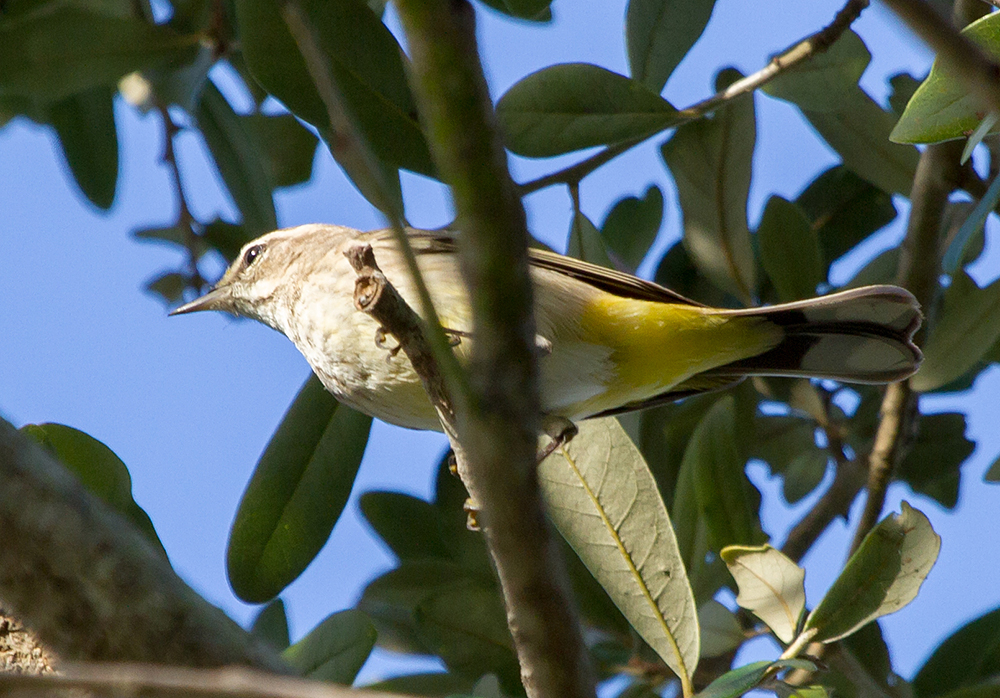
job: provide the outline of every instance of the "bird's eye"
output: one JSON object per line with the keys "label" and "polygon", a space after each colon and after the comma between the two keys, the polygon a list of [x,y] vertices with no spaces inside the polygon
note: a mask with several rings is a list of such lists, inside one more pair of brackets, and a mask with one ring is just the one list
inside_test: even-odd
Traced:
{"label": "bird's eye", "polygon": [[259,257],[263,249],[263,245],[254,245],[246,250],[243,257],[244,268],[251,266]]}

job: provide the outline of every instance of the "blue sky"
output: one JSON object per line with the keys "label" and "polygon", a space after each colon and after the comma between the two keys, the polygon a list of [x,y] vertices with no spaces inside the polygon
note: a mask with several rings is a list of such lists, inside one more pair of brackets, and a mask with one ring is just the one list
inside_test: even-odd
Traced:
{"label": "blue sky", "polygon": [[[20,119],[0,131],[0,237],[5,252],[0,274],[0,414],[17,424],[52,421],[78,427],[105,442],[130,466],[136,500],[148,511],[179,573],[208,598],[243,623],[255,612],[232,596],[223,571],[226,537],[237,503],[259,454],[309,370],[290,342],[263,326],[214,313],[168,319],[161,301],[141,291],[148,279],[182,262],[175,250],[132,240],[132,230],[170,224],[177,212],[168,172],[160,162],[162,140],[160,120],[119,102],[116,114],[122,148],[122,165],[115,207],[106,215],[84,202],[70,179],[49,131]],[[980,446],[965,467],[960,507],[952,514],[901,486],[890,489],[890,507],[904,497],[927,514],[944,540],[938,564],[914,604],[883,622],[900,671],[908,677],[946,632],[999,603],[996,556],[983,546],[984,533],[994,534],[999,490],[982,484],[982,474],[1000,451],[995,395],[1000,391],[1000,376],[994,368],[982,376],[971,394],[925,400],[929,411],[969,410],[969,434]],[[393,563],[358,516],[356,495],[370,489],[393,489],[429,497],[435,466],[445,443],[440,436],[376,424],[350,505],[320,557],[286,593],[294,636],[300,636],[330,612],[353,605],[365,582]],[[555,24],[539,29],[481,13],[480,34],[488,75],[495,97],[527,73],[555,62],[586,61],[626,73],[621,1],[555,2]],[[765,65],[768,56],[827,23],[838,9],[838,2],[777,0],[753,3],[719,0],[707,32],[667,85],[665,96],[680,107],[708,96],[715,70],[729,64],[749,73]],[[793,198],[811,178],[837,160],[789,105],[758,95],[758,136],[749,213],[754,223],[771,193]],[[310,185],[281,192],[277,199],[280,225],[325,221],[368,229],[382,224],[370,205],[353,190],[326,153],[319,153]],[[668,207],[657,250],[676,239],[680,229],[675,190],[656,153],[662,137],[625,155],[582,183],[583,210],[599,222],[615,199],[657,183],[665,193]],[[885,99],[887,77],[904,69],[922,77],[932,58],[883,7],[874,5],[855,26],[874,55],[862,83],[877,100]],[[233,210],[206,161],[199,138],[189,133],[181,138],[180,157],[190,204],[201,221]],[[571,207],[565,190],[555,187],[527,198],[532,232],[556,248],[564,247]],[[805,560],[809,600],[815,604],[844,559],[850,529],[838,522]],[[450,220],[446,195],[438,185],[410,175],[404,183],[409,218],[415,225],[437,226]],[[751,478],[764,491],[764,525],[778,543],[816,496],[790,510],[763,468],[751,466]],[[985,257],[975,271],[981,283],[1000,275],[995,229],[990,224]],[[513,171],[521,181],[558,169],[556,163],[516,160]],[[369,680],[399,669],[392,656],[380,652],[363,673]],[[897,199],[901,217],[869,249],[893,244],[901,235],[906,203]],[[774,656],[768,647],[751,650]]]}

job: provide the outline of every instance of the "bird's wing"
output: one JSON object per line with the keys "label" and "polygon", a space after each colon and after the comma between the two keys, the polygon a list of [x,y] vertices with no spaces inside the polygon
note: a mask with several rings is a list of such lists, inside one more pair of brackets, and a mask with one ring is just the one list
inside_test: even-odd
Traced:
{"label": "bird's wing", "polygon": [[[617,296],[648,301],[705,307],[699,303],[658,284],[638,278],[632,275],[596,265],[539,248],[529,248],[529,263],[536,268],[545,269],[573,278],[594,287]],[[453,235],[445,231],[411,231],[409,238],[416,254],[455,253],[456,243]]]}

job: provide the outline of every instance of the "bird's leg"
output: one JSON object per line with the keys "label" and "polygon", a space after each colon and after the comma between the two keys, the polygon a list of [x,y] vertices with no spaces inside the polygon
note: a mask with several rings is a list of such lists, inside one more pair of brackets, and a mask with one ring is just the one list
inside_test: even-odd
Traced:
{"label": "bird's leg", "polygon": [[542,421],[543,432],[551,439],[549,443],[539,451],[537,459],[539,463],[560,447],[567,443],[578,433],[578,429],[570,420],[560,416],[548,415],[544,415]]}
{"label": "bird's leg", "polygon": [[389,333],[381,326],[377,328],[375,335],[375,343],[378,348],[387,350],[387,355],[386,360],[390,361],[398,354],[402,347],[402,345],[397,343],[397,345],[393,347],[388,346],[386,341]]}
{"label": "bird's leg", "polygon": [[[479,502],[469,495],[462,506],[467,516],[467,528],[472,531],[480,531],[481,529],[478,520],[478,516],[481,508]],[[449,451],[447,458],[447,466],[449,471],[452,475],[461,479],[458,467],[457,457],[453,451]]]}

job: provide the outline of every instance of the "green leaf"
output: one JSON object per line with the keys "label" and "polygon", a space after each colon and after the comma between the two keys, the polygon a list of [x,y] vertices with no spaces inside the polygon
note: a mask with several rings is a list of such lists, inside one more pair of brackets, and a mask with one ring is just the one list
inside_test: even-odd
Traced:
{"label": "green leaf", "polygon": [[701,644],[701,658],[720,656],[739,647],[747,638],[741,626],[734,613],[713,598],[699,606],[698,610]]}
{"label": "green leaf", "polygon": [[[395,39],[376,14],[360,0],[323,1],[307,0],[302,6],[314,30],[350,116],[378,158],[385,163],[430,176],[434,176],[434,168],[417,117],[415,104],[407,82],[403,54]],[[334,157],[357,183],[364,181],[363,160],[350,143],[332,133],[328,114],[297,45],[283,18],[278,4],[253,0],[235,0],[243,56],[255,78],[296,115],[317,127],[326,140]]]}
{"label": "green leaf", "polygon": [[794,639],[805,605],[804,570],[782,553],[768,545],[754,547],[738,546],[728,546],[721,551],[721,556],[738,585],[739,591],[736,601],[742,607],[750,611],[767,624],[779,639],[786,644]]}
{"label": "green leaf", "polygon": [[760,495],[747,478],[744,469],[746,458],[741,456],[738,450],[735,432],[735,401],[730,394],[718,400],[699,423],[688,444],[681,467],[694,473],[695,492],[698,509],[707,526],[711,549],[717,552],[729,545],[763,543],[767,538],[761,530],[758,518]]}
{"label": "green leaf", "polygon": [[377,635],[374,626],[364,613],[356,609],[350,609],[330,615],[318,625],[304,638],[282,652],[282,658],[306,678],[345,685],[352,683],[374,647]]}
{"label": "green leaf", "polygon": [[940,537],[935,533],[926,517],[903,501],[900,515],[890,515],[869,532],[817,607],[811,612],[806,621],[805,630],[818,630],[813,640],[828,643],[844,638],[874,619],[898,610],[914,599],[920,586],[936,560],[940,547]]}
{"label": "green leaf", "polygon": [[[711,116],[679,127],[671,139],[662,146],[662,154],[676,182],[684,220],[684,243],[694,263],[714,284],[747,302],[753,297],[756,286],[756,266],[747,223],[746,212],[756,131],[753,100],[737,100]],[[740,75],[730,69],[721,72],[717,80],[718,90]]]}
{"label": "green leaf", "polygon": [[673,71],[701,35],[713,11],[715,0],[629,0],[626,17],[626,40],[631,77],[644,83],[655,93],[661,92]]}
{"label": "green leaf", "polygon": [[102,210],[107,210],[113,205],[119,168],[119,149],[113,109],[114,88],[110,86],[97,86],[51,104],[48,108],[48,120],[56,130],[63,153],[76,182],[90,202]]}
{"label": "green leaf", "polygon": [[476,679],[449,672],[429,672],[393,677],[373,684],[365,685],[365,689],[373,691],[436,698],[445,698],[459,694],[470,694]]}
{"label": "green leaf", "polygon": [[272,187],[265,164],[258,147],[240,116],[236,114],[224,96],[213,83],[207,83],[202,93],[195,116],[218,170],[243,218],[243,222],[249,232],[255,237],[278,228],[272,193]]}
{"label": "green leaf", "polygon": [[579,424],[579,434],[539,464],[539,483],[553,522],[643,639],[658,653],[678,676],[690,677],[698,661],[699,647],[696,608],[667,511],[641,454],[614,418],[588,420]]}
{"label": "green leaf", "polygon": [[953,276],[951,285],[945,290],[941,307],[924,346],[924,360],[919,371],[910,381],[911,388],[919,392],[926,392],[950,383],[975,365],[993,346],[1000,338],[1000,280],[995,281],[985,288],[979,288],[975,281],[963,271]]}
{"label": "green leaf", "polygon": [[991,611],[967,623],[947,638],[938,646],[913,678],[912,687],[916,698],[935,698],[961,688],[974,686],[980,682],[992,680],[995,691],[995,679],[1000,673],[1000,608]]}
{"label": "green leaf", "polygon": [[481,676],[487,673],[495,673],[510,692],[518,692],[520,671],[506,619],[506,612],[501,604],[496,603],[497,595],[494,590],[475,585],[462,586],[450,585],[434,592],[421,601],[413,611],[419,636],[445,663],[454,672],[470,676]]}
{"label": "green leaf", "polygon": [[427,644],[431,639],[422,633],[418,627],[415,614],[418,607],[433,596],[453,590],[460,594],[472,589],[472,593],[491,608],[482,612],[492,615],[504,613],[503,602],[490,569],[483,574],[475,573],[453,562],[431,559],[401,561],[400,566],[382,575],[368,584],[357,606],[371,617],[379,633],[379,645],[393,651],[423,654],[431,654],[434,650]]}
{"label": "green leaf", "polygon": [[610,268],[614,268],[600,233],[591,221],[581,211],[576,211],[572,220],[567,250],[567,255],[595,264]]}
{"label": "green leaf", "polygon": [[762,88],[768,95],[794,103],[802,109],[817,112],[835,112],[841,110],[839,101],[843,93],[856,85],[870,62],[871,55],[861,38],[849,28],[828,50],[780,74]]}
{"label": "green leaf", "polygon": [[894,220],[897,214],[890,195],[841,165],[826,170],[813,180],[795,201],[808,218],[820,244],[824,261],[827,266],[845,254],[873,233]]}
{"label": "green leaf", "polygon": [[658,266],[654,279],[658,283],[709,306],[722,307],[733,304],[732,297],[707,279],[697,268],[682,239],[670,247]]}
{"label": "green leaf", "polygon": [[134,237],[141,242],[161,242],[186,248],[189,231],[185,228],[179,225],[159,228],[150,228],[138,230],[133,233]]}
{"label": "green leaf", "polygon": [[147,514],[133,499],[131,478],[126,466],[108,446],[84,432],[68,426],[54,423],[24,425],[20,431],[33,439],[52,453],[80,480],[84,487],[120,514],[142,533],[155,551],[166,557],[166,553]]}
{"label": "green leaf", "polygon": [[984,475],[984,481],[993,483],[994,482],[1000,482],[1000,457],[998,457],[991,465],[990,467]]}
{"label": "green leaf", "polygon": [[908,195],[919,155],[916,149],[889,142],[888,138],[896,119],[893,113],[885,111],[858,86],[858,80],[870,60],[870,54],[858,36],[849,31],[826,52],[779,76],[763,89],[768,93],[797,105],[812,125],[834,150],[840,154],[846,166],[865,179],[887,192]]}
{"label": "green leaf", "polygon": [[878,105],[859,86],[845,92],[838,98],[839,106],[835,111],[826,112],[803,110],[803,114],[822,137],[842,158],[844,164],[858,175],[886,192],[908,196],[914,179],[919,153],[914,147],[890,142],[889,135],[896,117]]}
{"label": "green leaf", "polygon": [[437,508],[424,500],[405,494],[393,492],[373,491],[362,494],[359,503],[361,511],[367,521],[400,560],[428,558],[451,559],[451,554],[443,538],[442,526]]}
{"label": "green leaf", "polygon": [[[957,71],[942,60],[936,58],[928,76],[916,91],[889,137],[896,143],[930,143],[959,138],[967,135],[973,131],[983,118],[985,110],[977,98],[969,94]],[[980,46],[990,57],[1000,57],[1000,18],[988,12],[984,17],[966,26],[960,33]]]}
{"label": "green leaf", "polygon": [[768,201],[757,231],[760,247],[762,263],[774,286],[780,300],[788,302],[815,296],[817,286],[825,280],[826,276],[817,235],[803,211],[795,204],[775,194]]}
{"label": "green leaf", "polygon": [[853,278],[845,285],[845,289],[858,288],[864,286],[888,283],[892,283],[896,278],[899,265],[900,247],[893,247],[880,253],[855,274]]}
{"label": "green leaf", "polygon": [[188,286],[188,278],[182,274],[174,272],[169,272],[163,274],[148,282],[146,286],[146,290],[161,297],[169,305],[181,300],[183,293]]}
{"label": "green leaf", "polygon": [[173,65],[183,65],[195,59],[199,50],[200,36],[179,34],[167,25],[154,25],[137,18],[112,16],[78,6],[53,2],[41,4],[34,10],[0,21],[0,96],[32,96],[43,100],[56,101],[98,86],[115,86],[119,78],[129,73]]}
{"label": "green leaf", "polygon": [[908,73],[899,73],[892,76],[889,80],[891,91],[888,99],[891,110],[898,115],[902,115],[905,110],[907,104],[922,82]]}
{"label": "green leaf", "polygon": [[227,569],[231,586],[238,597],[249,602],[264,602],[274,597],[300,574],[324,545],[348,498],[367,442],[371,418],[338,403],[323,387],[315,376],[311,376],[300,391],[268,445],[242,498],[230,536],[227,554]]}
{"label": "green leaf", "polygon": [[[665,501],[673,501],[684,453],[691,434],[704,415],[720,396],[711,393],[692,397],[683,401],[640,411],[639,447],[657,483],[658,488]],[[675,519],[675,530],[678,523]]]}
{"label": "green leaf", "polygon": [[290,644],[288,621],[284,603],[281,598],[276,598],[262,608],[253,621],[250,630],[251,634],[264,640],[277,650],[282,651],[288,648]]}
{"label": "green leaf", "polygon": [[808,404],[798,404],[803,402],[802,393],[819,400],[811,383],[801,378],[790,381],[768,382],[769,387],[789,387],[788,393],[772,394],[771,398],[788,402],[793,411],[793,415],[762,415],[756,418],[756,424],[754,428],[757,438],[750,455],[765,461],[774,475],[781,475],[784,498],[793,505],[814,490],[821,482],[826,472],[830,456],[827,450],[816,446],[816,436],[817,422],[826,419],[824,406],[819,406],[823,413],[808,420],[794,414],[798,411],[804,411]]}
{"label": "green leaf", "polygon": [[217,219],[203,227],[203,236],[204,241],[219,252],[228,263],[232,262],[236,257],[244,244],[255,237],[243,226]]}
{"label": "green leaf", "polygon": [[294,117],[288,114],[269,116],[257,113],[241,117],[255,142],[262,148],[265,155],[263,161],[273,188],[293,186],[308,181],[312,175],[314,157],[318,142],[317,138]]}
{"label": "green leaf", "polygon": [[590,147],[646,138],[678,123],[677,112],[667,101],[641,83],[591,64],[576,63],[550,66],[527,76],[508,90],[496,104],[497,116],[508,146],[515,153],[528,157],[550,157]]}
{"label": "green leaf", "polygon": [[657,186],[651,185],[646,190],[642,198],[628,196],[617,201],[607,215],[601,229],[601,236],[612,254],[626,269],[634,271],[644,259],[660,228],[663,216],[663,194]]}
{"label": "green leaf", "polygon": [[514,18],[538,22],[549,22],[552,18],[550,6],[552,0],[480,0],[486,5],[502,13]]}
{"label": "green leaf", "polygon": [[933,498],[946,508],[951,509],[957,504],[960,482],[960,467],[975,449],[975,443],[965,437],[966,422],[965,415],[958,413],[940,413],[921,416],[916,437],[897,469],[894,477],[907,483],[916,492]]}
{"label": "green leaf", "polygon": [[780,660],[774,662],[764,661],[755,662],[730,671],[722,675],[697,694],[697,698],[736,698],[758,686],[768,672],[773,668],[794,668],[814,671],[816,667],[813,663],[806,660],[796,659]]}

